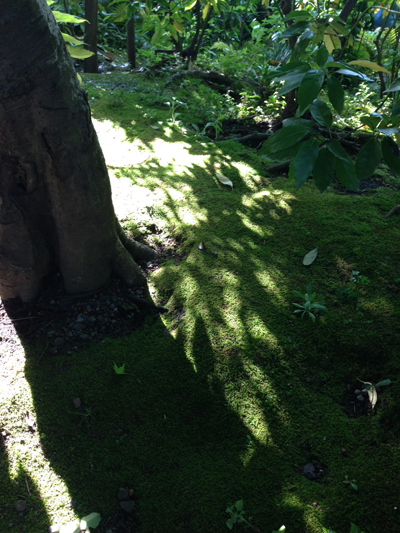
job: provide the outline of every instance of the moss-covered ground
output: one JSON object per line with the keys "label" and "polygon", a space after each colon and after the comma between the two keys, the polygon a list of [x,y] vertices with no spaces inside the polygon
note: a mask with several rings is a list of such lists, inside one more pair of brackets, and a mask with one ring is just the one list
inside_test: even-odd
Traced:
{"label": "moss-covered ground", "polygon": [[[96,510],[105,518],[117,507],[116,493],[121,486],[134,490],[136,531],[143,533],[194,532],[228,532],[226,507],[243,499],[246,519],[261,533],[270,533],[285,524],[287,533],[349,532],[351,522],[370,533],[400,530],[400,417],[398,408],[400,396],[400,286],[399,219],[383,217],[400,199],[400,192],[384,187],[365,195],[336,194],[332,188],[321,195],[311,182],[298,189],[285,178],[269,179],[264,172],[266,164],[254,151],[235,142],[208,143],[190,134],[190,123],[200,123],[212,97],[198,84],[163,89],[162,82],[127,73],[85,77],[86,87],[113,184],[116,210],[127,229],[154,245],[171,235],[179,245],[179,253],[150,276],[149,285],[153,298],[171,309],[128,336],[80,347],[78,353],[43,356],[44,339],[34,346],[2,344],[0,354],[0,428],[2,435],[0,482],[0,532],[44,533],[51,524],[61,525]],[[316,321],[294,314],[295,290],[305,293],[309,283],[317,293],[316,301],[323,300],[329,312],[318,315]],[[359,380],[375,383],[385,379],[395,382],[379,390],[376,408],[360,410],[353,390],[364,387]],[[337,297],[340,286],[360,293],[357,301]],[[318,479],[310,481],[302,470],[307,463],[315,464]],[[318,247],[318,256],[311,266],[302,265],[304,255]],[[13,507],[18,499],[27,502],[27,512],[19,516]],[[81,398],[84,416],[77,416],[71,400]],[[126,375],[115,375],[112,362],[125,365]],[[233,187],[221,183],[215,175],[222,174],[231,180]],[[26,422],[27,411],[37,420],[32,430]],[[172,96],[189,104],[171,108]],[[357,490],[345,481],[354,480]]]}

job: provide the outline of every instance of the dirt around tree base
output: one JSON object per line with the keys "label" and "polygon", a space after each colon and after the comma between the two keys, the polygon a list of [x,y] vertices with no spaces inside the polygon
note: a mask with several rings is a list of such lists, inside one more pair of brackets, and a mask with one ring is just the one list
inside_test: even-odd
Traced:
{"label": "dirt around tree base", "polygon": [[[54,355],[61,352],[65,353],[77,351],[80,345],[90,342],[100,342],[105,338],[116,338],[127,335],[140,328],[149,316],[157,317],[159,313],[168,311],[160,306],[165,302],[153,302],[147,288],[126,286],[120,278],[114,277],[100,290],[84,295],[69,295],[65,292],[60,274],[54,273],[47,281],[44,289],[38,298],[27,304],[17,299],[0,302],[0,339],[3,344],[16,345],[20,340],[25,345],[33,345],[37,340],[46,339],[45,352]],[[164,250],[160,248],[158,258],[141,266],[146,274],[158,269],[160,264],[171,258],[181,260],[175,245]]]}

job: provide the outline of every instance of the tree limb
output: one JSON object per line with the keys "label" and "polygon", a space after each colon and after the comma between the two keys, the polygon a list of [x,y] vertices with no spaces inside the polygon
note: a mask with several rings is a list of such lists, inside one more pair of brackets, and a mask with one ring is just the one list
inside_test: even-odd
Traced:
{"label": "tree limb", "polygon": [[180,71],[173,75],[167,80],[166,84],[168,84],[172,81],[176,79],[180,79],[186,77],[191,77],[199,79],[202,79],[216,83],[228,85],[232,83],[231,78],[219,73],[212,71],[206,71],[195,70],[191,71]]}

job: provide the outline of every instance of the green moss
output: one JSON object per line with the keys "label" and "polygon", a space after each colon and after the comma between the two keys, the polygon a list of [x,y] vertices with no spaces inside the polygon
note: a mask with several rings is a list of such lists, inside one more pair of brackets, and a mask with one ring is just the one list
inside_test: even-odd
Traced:
{"label": "green moss", "polygon": [[[264,162],[255,152],[234,142],[203,144],[170,125],[169,112],[162,100],[167,93],[133,75],[123,78],[113,75],[94,78],[88,89],[107,159],[107,143],[121,147],[109,169],[117,195],[114,203],[127,228],[153,242],[169,234],[178,239],[183,261],[169,261],[150,276],[151,289],[172,311],[146,323],[143,329],[123,338],[83,348],[71,355],[42,356],[43,346],[23,348],[31,357],[14,362],[11,354],[1,353],[7,393],[2,392],[0,417],[7,436],[7,453],[2,454],[0,494],[0,531],[36,533],[55,521],[61,523],[96,510],[106,517],[117,507],[116,492],[121,485],[134,489],[140,532],[192,531],[224,532],[227,506],[242,498],[246,514],[261,531],[269,532],[285,524],[288,532],[322,532],[322,526],[348,533],[351,521],[373,533],[398,526],[396,490],[399,473],[399,447],[398,384],[392,384],[381,391],[375,412],[355,419],[348,416],[353,391],[362,381],[398,380],[400,276],[398,258],[399,226],[396,217],[386,220],[382,217],[400,200],[400,193],[381,188],[374,196],[353,197],[319,192],[310,183],[298,190],[286,179],[267,180],[263,175]],[[310,282],[330,312],[313,322],[293,316],[294,289],[303,293]],[[370,284],[357,286],[361,294],[357,302],[337,302],[337,288],[351,285],[352,269],[369,278]],[[313,460],[324,466],[324,475],[315,483],[302,476],[303,466]],[[13,510],[14,500],[27,499],[30,512],[20,518]],[[37,428],[32,434],[23,422],[26,410],[36,415]],[[311,267],[302,266],[303,255],[318,246],[318,255]],[[80,396],[84,416],[77,416],[71,400]],[[222,173],[233,181],[233,189],[220,183],[215,174]],[[126,376],[114,375],[113,362],[125,364]],[[343,483],[346,475],[358,481],[358,492]],[[124,92],[110,97],[110,91],[120,82]],[[178,322],[176,313],[187,312]]]}

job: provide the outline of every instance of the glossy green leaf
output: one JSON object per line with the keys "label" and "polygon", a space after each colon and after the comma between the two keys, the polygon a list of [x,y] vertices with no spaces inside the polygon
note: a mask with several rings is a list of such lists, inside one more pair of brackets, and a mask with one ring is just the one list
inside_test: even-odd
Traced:
{"label": "glossy green leaf", "polygon": [[88,515],[82,518],[80,522],[80,526],[81,530],[86,530],[90,528],[97,528],[101,520],[101,517],[99,513],[93,512]]}
{"label": "glossy green leaf", "polygon": [[315,164],[318,156],[318,143],[316,139],[310,139],[303,143],[302,143],[295,157],[292,161],[289,170],[289,177],[294,178],[297,189],[303,184],[312,173]]}
{"label": "glossy green leaf", "polygon": [[368,126],[373,132],[381,121],[382,120],[380,116],[371,114],[370,116],[361,116],[360,118],[360,122],[364,125]]}
{"label": "glossy green leaf", "polygon": [[365,60],[353,60],[355,61],[351,61],[347,64],[352,65],[354,65],[359,66],[370,69],[377,72],[383,72],[387,74],[391,73],[386,69],[378,64],[377,63]]}
{"label": "glossy green leaf", "polygon": [[278,96],[281,96],[286,94],[300,85],[306,73],[306,71],[302,70],[296,70],[286,75],[286,79],[287,79],[286,83],[280,88],[278,92]]}
{"label": "glossy green leaf", "polygon": [[303,265],[308,266],[312,264],[315,260],[317,256],[318,252],[318,248],[316,248],[306,254],[303,259]]}
{"label": "glossy green leaf", "polygon": [[282,161],[290,159],[293,159],[297,153],[302,143],[302,141],[301,141],[285,149],[275,153],[273,157],[275,160]]}
{"label": "glossy green leaf", "polygon": [[273,81],[287,81],[298,75],[304,77],[305,73],[310,70],[311,70],[309,66],[305,66],[300,66],[299,68],[295,68],[288,70],[284,70],[276,72],[273,78]]}
{"label": "glossy green leaf", "polygon": [[390,86],[388,89],[384,91],[386,93],[391,92],[400,91],[400,78],[397,78]]}
{"label": "glossy green leaf", "polygon": [[381,149],[381,145],[379,141],[376,137],[374,137],[368,141],[362,148],[358,154],[355,163],[357,176],[359,180],[361,180],[371,176],[379,164],[381,160],[382,154]]}
{"label": "glossy green leaf", "polygon": [[125,369],[125,364],[124,364],[119,367],[117,366],[115,362],[114,361],[113,368],[114,370],[117,375],[124,375],[126,374]]}
{"label": "glossy green leaf", "polygon": [[305,137],[309,131],[306,127],[298,125],[294,125],[292,126],[284,127],[273,134],[265,141],[261,149],[261,153],[265,154],[274,155],[295,145]]}
{"label": "glossy green leaf", "polygon": [[335,157],[341,159],[345,161],[351,161],[350,157],[337,140],[330,140],[326,145],[327,149],[332,152]]}
{"label": "glossy green leaf", "polygon": [[365,75],[361,73],[354,70],[351,70],[347,68],[343,68],[345,69],[339,69],[337,72],[337,73],[353,77],[357,77],[363,80],[364,81],[372,82],[373,80]]}
{"label": "glossy green leaf", "polygon": [[313,176],[315,184],[322,193],[330,184],[332,182],[334,169],[334,155],[326,147],[322,147],[319,151],[317,160],[313,170]]}
{"label": "glossy green leaf", "polygon": [[350,160],[346,161],[340,158],[335,158],[335,168],[336,174],[339,180],[343,186],[349,189],[354,190],[359,190],[359,182],[356,171],[354,163]]}
{"label": "glossy green leaf", "polygon": [[307,21],[298,21],[300,22],[296,22],[283,31],[280,36],[282,38],[287,38],[293,36],[298,35],[302,33],[310,27],[311,23]]}
{"label": "glossy green leaf", "polygon": [[80,40],[79,40],[72,36],[68,34],[61,32],[61,34],[64,40],[65,41],[75,45],[83,45],[84,43]]}
{"label": "glossy green leaf", "polygon": [[287,80],[291,72],[301,70],[305,72],[311,69],[310,64],[300,61],[292,61],[280,66],[274,70],[271,70],[270,74],[267,74],[266,79],[271,79],[274,81],[283,81]]}
{"label": "glossy green leaf", "polygon": [[69,53],[72,58],[80,59],[84,59],[90,57],[94,55],[94,53],[81,47],[75,47],[70,45],[66,45],[67,49]]}
{"label": "glossy green leaf", "polygon": [[329,23],[329,26],[335,30],[339,35],[346,36],[349,34],[349,29],[346,28],[343,24],[338,22],[333,21]]}
{"label": "glossy green leaf", "polygon": [[394,117],[399,117],[400,115],[400,100],[397,100],[394,105],[391,112],[391,116]]}
{"label": "glossy green leaf", "polygon": [[311,21],[313,17],[312,13],[309,12],[311,11],[301,10],[294,10],[296,11],[292,11],[286,15],[283,19],[283,21],[287,21],[294,20],[298,21],[301,20],[307,20]]}
{"label": "glossy green leaf", "polygon": [[342,112],[344,105],[344,91],[341,83],[338,79],[334,77],[327,78],[327,85],[328,97],[331,103],[334,108],[339,114]]}
{"label": "glossy green leaf", "polygon": [[318,95],[321,89],[324,79],[324,72],[321,70],[309,70],[304,77],[299,87],[298,92],[297,98],[299,107],[298,110],[297,115],[300,116],[305,112],[314,100]]}
{"label": "glossy green leaf", "polygon": [[325,127],[329,129],[332,125],[332,115],[331,111],[326,103],[319,99],[315,99],[310,108],[311,115],[316,122]]}
{"label": "glossy green leaf", "polygon": [[350,157],[337,140],[330,140],[326,145],[327,149],[332,152],[335,157],[334,165],[337,176],[342,185],[349,189],[356,190],[359,188],[359,182],[354,164]]}
{"label": "glossy green leaf", "polygon": [[306,49],[314,35],[313,31],[307,30],[306,30],[299,36],[295,45],[293,52],[293,57],[301,57],[304,53]]}
{"label": "glossy green leaf", "polygon": [[386,379],[384,380],[383,380],[375,384],[375,387],[379,387],[386,386],[390,385],[392,382],[390,379]]}
{"label": "glossy green leaf", "polygon": [[80,23],[87,22],[86,19],[79,18],[75,16],[57,11],[52,11],[54,17],[58,23],[69,23],[78,24]]}
{"label": "glossy green leaf", "polygon": [[283,125],[286,127],[292,125],[300,125],[305,127],[311,130],[315,130],[317,128],[317,124],[314,121],[300,118],[298,117],[292,117],[283,120]]}
{"label": "glossy green leaf", "polygon": [[237,501],[235,505],[237,510],[238,511],[242,511],[243,509],[243,500],[238,500],[240,501]]}
{"label": "glossy green leaf", "polygon": [[329,55],[328,51],[325,46],[321,45],[317,52],[315,56],[315,59],[318,65],[322,68],[326,63],[328,59]]}
{"label": "glossy green leaf", "polygon": [[392,127],[388,128],[377,128],[377,131],[384,134],[385,135],[391,135],[395,134],[399,132],[399,128],[397,127]]}
{"label": "glossy green leaf", "polygon": [[400,151],[398,145],[389,137],[384,137],[381,143],[382,153],[384,160],[389,167],[396,175],[400,176]]}

